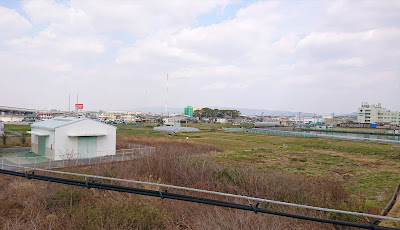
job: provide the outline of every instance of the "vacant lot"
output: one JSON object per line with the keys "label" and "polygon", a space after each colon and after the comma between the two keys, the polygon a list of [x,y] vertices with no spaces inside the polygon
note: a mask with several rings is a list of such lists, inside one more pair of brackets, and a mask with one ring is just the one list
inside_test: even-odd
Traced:
{"label": "vacant lot", "polygon": [[3,139],[4,138],[0,138],[0,148],[5,147],[25,147],[30,146],[30,134],[25,133],[30,130],[30,126],[28,125],[23,125],[5,124],[5,134],[7,135],[6,144],[4,144]]}
{"label": "vacant lot", "polygon": [[[0,229],[7,229],[255,229],[288,229],[295,225],[297,229],[336,229],[332,225],[317,223],[230,209],[190,203],[101,190],[75,187],[8,176],[0,176]],[[132,161],[69,168],[64,170],[81,173],[165,183],[225,192],[249,195],[292,202],[297,202],[328,207],[342,207],[354,210],[371,211],[363,205],[363,199],[352,199],[339,183],[327,177],[296,175],[290,173],[275,171],[259,171],[251,167],[237,167],[227,164],[222,164],[212,159],[223,150],[207,144],[191,142],[164,137],[132,136],[118,136],[119,147],[133,143],[147,144],[151,143],[158,148],[156,153],[145,155]],[[260,206],[277,210],[314,216],[354,221],[361,221],[363,219],[273,205],[262,204]],[[143,186],[124,183],[118,183],[122,185],[136,186],[157,190],[155,186]],[[226,199],[226,200],[249,205],[247,200]],[[206,197],[223,199],[224,198],[202,194]],[[170,192],[182,192],[171,188]]]}
{"label": "vacant lot", "polygon": [[[171,136],[167,134],[152,131],[151,127],[141,126],[119,126],[118,133],[122,135],[136,134],[138,136],[149,136],[158,137],[167,136],[171,139],[183,139],[190,142],[198,142],[210,144],[224,150],[212,157],[219,162],[242,167],[253,166],[260,170],[278,170],[298,174],[318,176],[328,176],[338,181],[354,196],[366,196],[366,206],[379,210],[384,207],[392,195],[395,187],[400,179],[400,146],[374,143],[357,142],[334,140],[257,134],[233,132],[226,132],[220,129],[227,126],[220,124],[205,124],[201,125],[191,125],[200,129],[200,132],[182,133]],[[264,148],[261,150],[251,150],[255,148]]]}

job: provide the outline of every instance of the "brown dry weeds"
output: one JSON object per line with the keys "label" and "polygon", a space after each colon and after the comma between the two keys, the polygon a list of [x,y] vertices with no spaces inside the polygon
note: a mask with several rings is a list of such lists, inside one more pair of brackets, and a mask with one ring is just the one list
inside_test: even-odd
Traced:
{"label": "brown dry weeds", "polygon": [[[16,178],[9,176],[0,176],[0,228],[5,229],[346,229],[329,225],[263,214],[255,214],[251,212],[191,203],[106,191],[73,187],[37,181],[29,181],[23,178]],[[150,181],[244,195],[297,203],[357,211],[365,211],[363,198],[356,200],[351,198],[338,182],[326,177],[313,177],[275,170],[262,172],[250,167],[245,168],[233,167],[228,164],[219,164],[206,155],[212,152],[218,152],[222,150],[209,145],[189,142],[184,140],[171,140],[167,138],[118,137],[118,148],[124,148],[131,143],[150,145],[157,147],[156,153],[146,155],[131,161],[65,169],[71,171],[113,177]],[[359,221],[359,219],[311,211],[300,210],[274,205],[260,205],[265,208],[326,218],[333,218],[351,221]],[[247,201],[223,198],[204,194],[186,193],[188,194],[221,199],[246,204]],[[147,185],[147,189],[159,189]],[[184,193],[173,189],[171,192]]]}

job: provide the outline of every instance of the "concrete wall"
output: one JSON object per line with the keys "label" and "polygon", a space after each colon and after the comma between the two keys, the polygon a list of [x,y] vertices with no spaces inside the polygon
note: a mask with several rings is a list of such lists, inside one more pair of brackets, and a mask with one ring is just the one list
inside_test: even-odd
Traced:
{"label": "concrete wall", "polygon": [[97,137],[97,156],[115,155],[116,145],[116,128],[113,126],[91,120],[83,120],[72,124],[57,128],[55,132],[55,155],[54,159],[59,160],[67,158],[72,155],[77,155],[78,151],[78,137],[70,137],[69,134],[84,133],[105,133],[106,135]]}

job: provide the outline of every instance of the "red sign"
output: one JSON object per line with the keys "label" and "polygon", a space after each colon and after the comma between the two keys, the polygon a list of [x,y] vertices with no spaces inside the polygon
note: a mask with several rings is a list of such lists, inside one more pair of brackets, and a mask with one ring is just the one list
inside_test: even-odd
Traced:
{"label": "red sign", "polygon": [[75,109],[83,109],[83,104],[75,104]]}

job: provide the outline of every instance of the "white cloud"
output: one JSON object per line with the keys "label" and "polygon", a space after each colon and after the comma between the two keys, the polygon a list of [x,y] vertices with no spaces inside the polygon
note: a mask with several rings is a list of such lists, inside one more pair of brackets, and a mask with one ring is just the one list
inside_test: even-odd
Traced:
{"label": "white cloud", "polygon": [[[54,88],[53,94],[65,94],[69,91],[87,92],[90,103],[102,109],[112,108],[127,109],[144,106],[157,106],[165,102],[165,75],[169,73],[171,88],[169,102],[173,105],[182,107],[188,103],[199,107],[209,105],[227,105],[245,107],[292,109],[299,111],[352,112],[364,95],[376,94],[389,104],[396,104],[399,93],[400,24],[400,4],[396,1],[348,1],[342,0],[325,2],[311,1],[302,3],[281,1],[242,2],[245,6],[223,20],[203,25],[198,20],[199,16],[213,12],[224,15],[224,9],[232,1],[179,1],[130,1],[126,0],[110,1],[102,0],[72,1],[29,0],[22,2],[22,8],[30,22],[13,10],[0,7],[0,14],[8,16],[0,18],[1,39],[5,37],[0,50],[1,68],[10,78],[10,85],[16,81],[27,81],[39,90]],[[56,105],[61,96],[50,99],[37,95],[35,100]],[[40,83],[29,81],[30,74],[41,79]],[[117,98],[140,98],[137,100],[114,100]],[[261,100],[248,100],[250,95]],[[0,92],[0,97],[5,97],[6,92]],[[20,100],[12,102],[18,104]]]}
{"label": "white cloud", "polygon": [[249,87],[249,85],[240,83],[233,83],[235,84],[231,84],[230,87],[230,88],[235,89],[245,89]]}
{"label": "white cloud", "polygon": [[26,32],[30,30],[32,26],[26,19],[15,11],[15,10],[0,6],[0,32],[1,30],[0,37],[0,41],[6,39],[21,35]]}
{"label": "white cloud", "polygon": [[337,60],[336,63],[337,65],[342,66],[356,67],[360,67],[364,66],[364,62],[361,58],[355,57],[356,58],[341,59]]}
{"label": "white cloud", "polygon": [[227,88],[228,84],[225,82],[214,82],[214,83],[204,86],[199,89],[203,90],[223,90]]}

